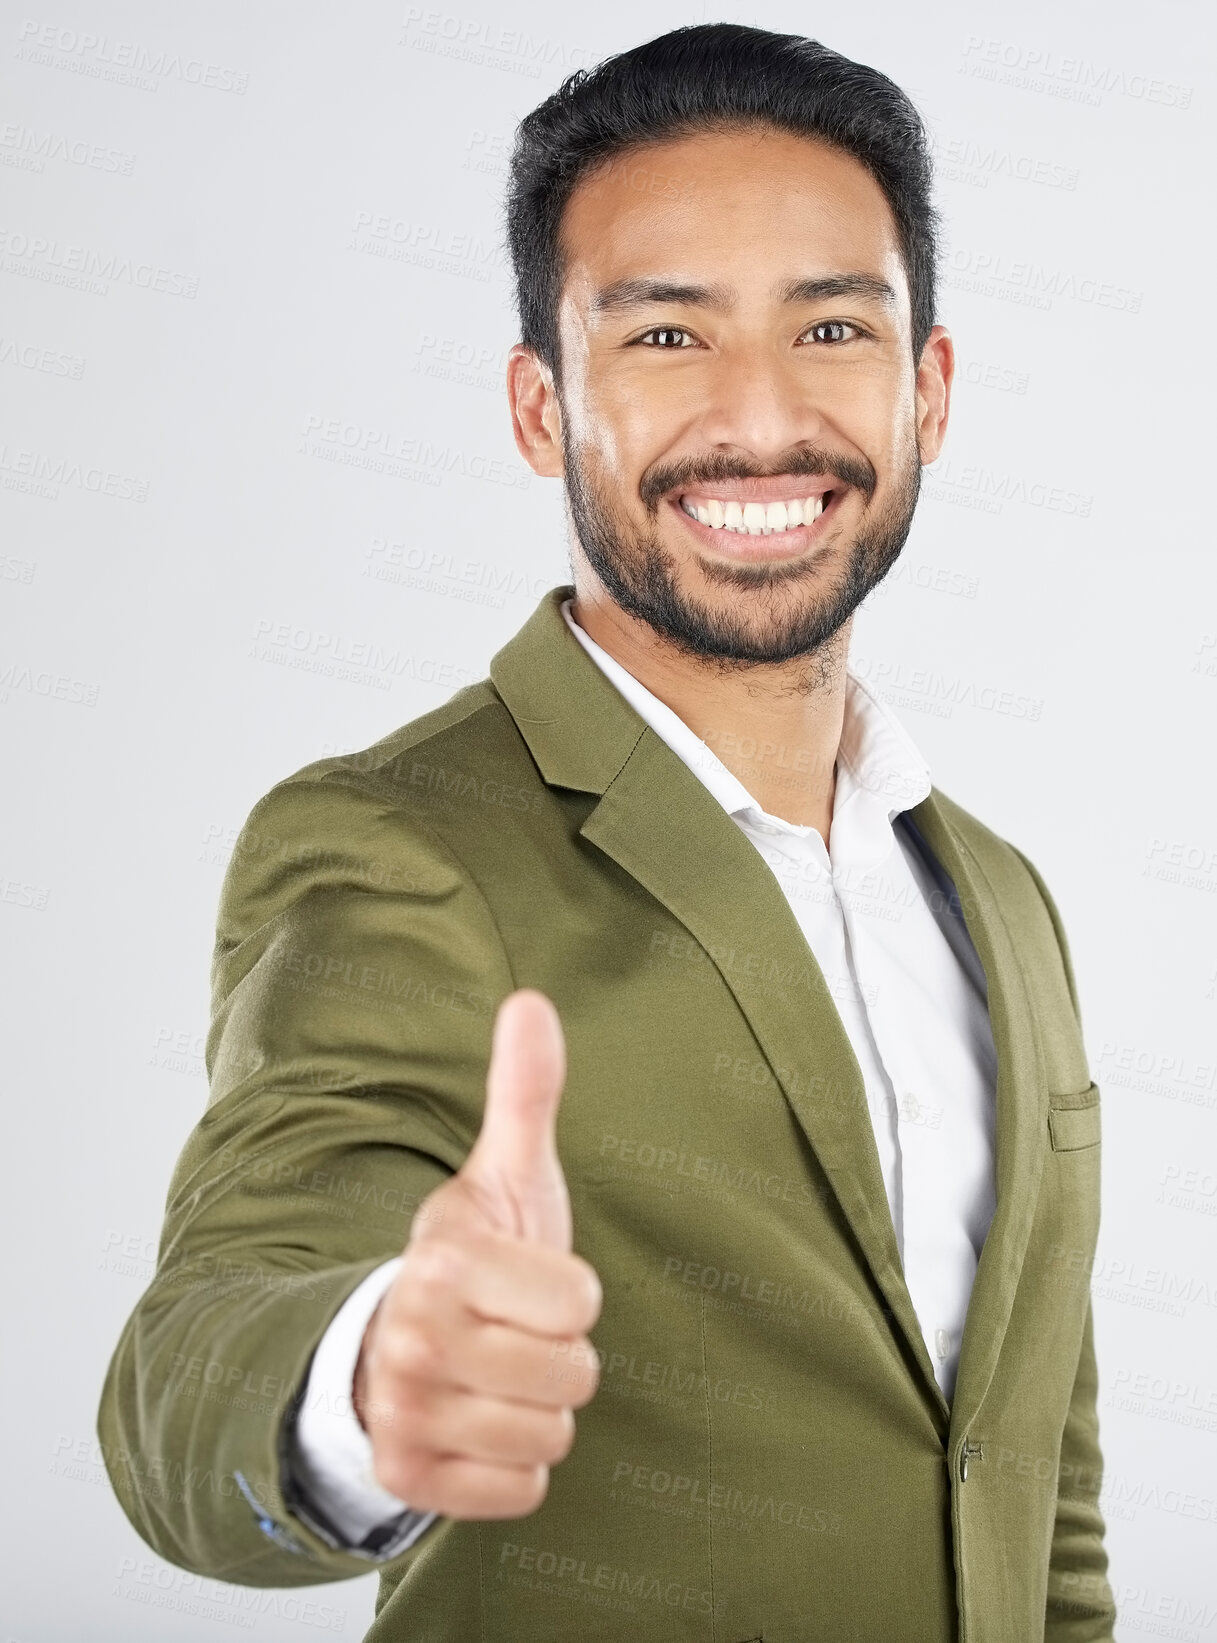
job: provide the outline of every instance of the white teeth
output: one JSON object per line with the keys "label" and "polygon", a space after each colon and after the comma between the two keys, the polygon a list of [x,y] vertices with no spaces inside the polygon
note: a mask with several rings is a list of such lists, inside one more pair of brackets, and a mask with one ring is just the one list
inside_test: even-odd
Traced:
{"label": "white teeth", "polygon": [[694,505],[686,498],[681,498],[681,506],[686,513],[712,528],[732,530],[739,534],[762,535],[785,531],[811,524],[823,510],[823,497],[813,497],[808,499],[767,503],[750,502],[743,505],[733,499],[725,503],[712,497],[707,504]]}

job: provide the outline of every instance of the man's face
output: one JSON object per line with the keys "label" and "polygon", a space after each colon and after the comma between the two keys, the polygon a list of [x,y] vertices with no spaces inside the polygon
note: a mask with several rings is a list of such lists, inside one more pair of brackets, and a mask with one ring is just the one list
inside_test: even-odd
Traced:
{"label": "man's face", "polygon": [[703,135],[648,146],[583,179],[566,207],[562,228],[566,272],[559,313],[561,384],[557,399],[568,504],[580,547],[613,601],[686,652],[731,663],[783,662],[821,647],[888,571],[906,540],[919,488],[921,463],[937,454],[950,376],[950,343],[933,342],[920,372],[911,352],[909,295],[893,217],[879,186],[859,163],[823,144],[768,131]]}

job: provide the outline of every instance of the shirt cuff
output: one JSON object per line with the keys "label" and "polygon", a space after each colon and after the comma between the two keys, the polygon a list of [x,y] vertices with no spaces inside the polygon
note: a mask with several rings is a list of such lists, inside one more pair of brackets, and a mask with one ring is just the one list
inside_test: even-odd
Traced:
{"label": "shirt cuff", "polygon": [[401,1256],[386,1261],[355,1288],[331,1321],[316,1350],[288,1444],[287,1459],[298,1510],[315,1530],[345,1547],[381,1562],[411,1547],[439,1514],[414,1510],[379,1484],[374,1474],[372,1445],[353,1408],[354,1375],[366,1326],[401,1265]]}

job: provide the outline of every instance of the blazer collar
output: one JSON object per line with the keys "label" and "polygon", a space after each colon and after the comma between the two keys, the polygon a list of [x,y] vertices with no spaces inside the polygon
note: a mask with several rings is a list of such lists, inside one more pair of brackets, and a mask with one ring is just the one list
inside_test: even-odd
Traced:
{"label": "blazer collar", "polygon": [[[984,968],[998,1064],[996,1104],[996,1208],[973,1284],[953,1402],[949,1407],[937,1382],[902,1270],[860,1069],[823,974],[776,880],[753,846],[700,781],[629,704],[569,631],[559,606],[575,589],[566,584],[548,591],[524,626],[490,661],[490,676],[547,783],[600,796],[579,831],[647,889],[702,944],[733,993],[834,1190],[885,1301],[894,1345],[918,1378],[941,1437],[964,1435],[992,1379],[1027,1247],[1044,1153],[1046,1094],[1042,1057],[1025,978],[985,861],[991,835],[935,787],[906,813],[956,887],[960,911]],[[732,962],[732,954],[750,959],[759,952],[763,963]]]}
{"label": "blazer collar", "polygon": [[576,592],[572,585],[550,588],[518,633],[491,658],[489,673],[494,686],[512,714],[547,784],[602,795],[625,763],[647,725],[581,647],[561,616],[561,602]]}
{"label": "blazer collar", "polygon": [[[932,787],[928,764],[894,713],[847,664],[845,671],[843,714],[833,815],[834,838],[848,840],[848,875],[864,875],[884,860],[893,846],[893,818],[925,797]],[[559,607],[569,631],[650,727],[700,779],[710,794],[741,824],[759,824],[777,834],[804,838],[814,830],[810,825],[797,825],[765,811],[745,786],[695,731],[575,622],[564,599]]]}

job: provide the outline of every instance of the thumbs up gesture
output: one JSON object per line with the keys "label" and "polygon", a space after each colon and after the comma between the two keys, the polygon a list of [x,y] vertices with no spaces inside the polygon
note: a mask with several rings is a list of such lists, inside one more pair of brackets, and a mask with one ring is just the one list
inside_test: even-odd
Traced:
{"label": "thumbs up gesture", "polygon": [[505,999],[496,1016],[482,1129],[461,1170],[429,1195],[415,1216],[401,1266],[368,1326],[355,1376],[354,1407],[372,1443],[375,1475],[380,1484],[414,1508],[466,1519],[515,1518],[535,1511],[547,1493],[550,1467],[569,1454],[575,1435],[574,1411],[594,1396],[600,1375],[597,1355],[586,1335],[600,1314],[602,1291],[595,1269],[572,1251],[572,1209],[556,1149],[555,1124],[565,1076],[565,1046],[557,1011],[544,993],[522,988]]}

